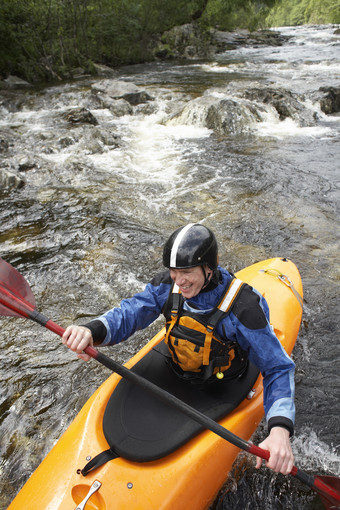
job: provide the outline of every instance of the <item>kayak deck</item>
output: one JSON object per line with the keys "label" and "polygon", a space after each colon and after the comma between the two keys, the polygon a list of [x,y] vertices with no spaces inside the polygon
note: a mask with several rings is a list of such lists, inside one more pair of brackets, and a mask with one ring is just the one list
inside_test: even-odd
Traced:
{"label": "kayak deck", "polygon": [[[73,422],[12,502],[7,510],[48,510],[75,509],[86,498],[93,483],[98,480],[102,485],[91,497],[85,507],[97,510],[168,510],[207,509],[225,480],[239,450],[208,430],[200,431],[200,426],[192,423],[190,435],[182,436],[182,426],[188,418],[175,414],[171,418],[170,430],[166,418],[170,412],[163,403],[155,402],[151,396],[142,395],[114,373],[103,384],[88,401]],[[302,309],[295,293],[302,295],[302,285],[299,273],[295,265],[286,259],[277,258],[260,262],[237,273],[237,277],[253,286],[265,296],[269,305],[272,325],[285,350],[290,354],[295,343],[301,321]],[[247,398],[249,387],[244,388],[240,402],[228,402],[224,411],[215,397],[207,404],[192,393],[188,403],[192,405],[199,399],[201,410],[238,436],[248,440],[256,429],[263,416],[262,389],[262,376],[257,377],[256,370],[252,374],[252,395]],[[163,329],[125,365],[147,374],[163,385],[162,374],[149,372],[150,362],[163,356],[156,350],[165,335]],[[103,421],[105,414],[113,426],[111,435],[120,456],[83,476],[80,471],[86,464],[89,458],[93,458],[110,446],[103,430]],[[121,406],[119,413],[110,407],[120,401],[119,392],[127,392],[126,406]],[[164,414],[161,427],[167,427],[165,431],[151,425],[155,414]],[[117,441],[116,434],[127,434],[130,443],[127,450],[121,446],[124,441]],[[177,430],[179,436],[178,440],[165,441],[166,432],[174,438]],[[177,380],[174,390],[181,399],[182,390]],[[294,289],[279,277],[281,273],[287,276]],[[145,442],[143,456],[133,450],[141,448]],[[130,424],[126,430],[127,415]],[[138,407],[133,408],[137,397]]]}

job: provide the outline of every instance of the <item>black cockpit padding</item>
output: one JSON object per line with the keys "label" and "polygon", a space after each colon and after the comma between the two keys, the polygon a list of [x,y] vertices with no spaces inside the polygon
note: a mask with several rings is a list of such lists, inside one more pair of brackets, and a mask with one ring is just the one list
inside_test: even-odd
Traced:
{"label": "black cockpit padding", "polygon": [[[131,461],[143,462],[155,460],[164,457],[180,447],[203,430],[203,426],[178,410],[164,403],[151,393],[122,378],[109,400],[103,418],[103,430],[110,447],[120,456]],[[203,389],[179,378],[170,366],[167,356],[167,347],[162,341],[136,364],[131,370],[139,374],[216,421],[220,420],[234,409],[246,397],[253,386],[259,374],[259,369],[250,363],[242,376],[236,379],[226,380],[217,380]]]}

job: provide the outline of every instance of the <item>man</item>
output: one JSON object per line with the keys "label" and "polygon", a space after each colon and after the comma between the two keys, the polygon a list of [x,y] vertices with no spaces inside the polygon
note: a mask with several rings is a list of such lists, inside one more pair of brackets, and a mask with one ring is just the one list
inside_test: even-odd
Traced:
{"label": "man", "polygon": [[[266,301],[256,290],[234,278],[228,271],[218,265],[218,252],[216,238],[206,226],[191,223],[176,230],[164,245],[163,262],[168,270],[156,276],[142,292],[122,301],[120,306],[109,311],[97,319],[83,326],[72,325],[67,328],[62,338],[63,343],[85,360],[91,359],[82,351],[89,345],[111,345],[127,339],[136,331],[148,327],[162,312],[166,319],[166,334],[165,341],[168,346],[173,368],[178,376],[195,384],[218,384],[221,379],[240,376],[250,360],[259,368],[263,376],[264,392],[264,404],[269,434],[260,446],[271,453],[266,465],[278,473],[289,474],[294,464],[294,459],[290,443],[295,415],[294,398],[294,364],[285,352],[268,322],[269,312]],[[262,460],[258,457],[256,467],[260,468]]]}

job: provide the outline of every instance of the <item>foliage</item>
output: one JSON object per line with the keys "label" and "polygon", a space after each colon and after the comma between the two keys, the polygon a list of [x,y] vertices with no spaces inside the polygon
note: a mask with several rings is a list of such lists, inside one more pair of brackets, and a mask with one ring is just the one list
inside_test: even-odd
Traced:
{"label": "foliage", "polygon": [[233,30],[236,28],[246,28],[252,30],[258,28],[261,24],[261,20],[265,18],[269,11],[269,8],[275,4],[275,0],[252,1],[236,0],[210,0],[206,10],[201,20],[210,25],[226,31]]}
{"label": "foliage", "polygon": [[153,37],[177,24],[189,22],[204,10],[208,0],[0,0],[0,21],[2,29],[0,35],[0,74],[14,73],[29,79],[32,71],[39,78],[55,77],[76,66],[88,67],[91,60],[112,65],[137,62],[148,59],[149,55],[148,49]]}
{"label": "foliage", "polygon": [[[247,28],[251,30],[263,25],[265,18],[267,25],[339,22],[340,14],[339,0],[76,0],[0,0],[0,76],[5,77],[9,74],[15,74],[30,81],[38,81],[70,76],[73,70],[80,67],[88,71],[93,70],[93,62],[105,64],[112,66],[142,62],[152,59],[155,43],[161,39],[161,34],[177,25],[181,25],[195,21],[203,28],[217,27],[222,30],[232,30],[236,28]],[[171,47],[167,53],[171,55]]]}
{"label": "foliage", "polygon": [[284,2],[282,1],[277,1],[274,7],[269,14],[266,20],[266,26],[293,26],[305,24],[309,24],[340,23],[340,5],[338,0],[285,0]]}

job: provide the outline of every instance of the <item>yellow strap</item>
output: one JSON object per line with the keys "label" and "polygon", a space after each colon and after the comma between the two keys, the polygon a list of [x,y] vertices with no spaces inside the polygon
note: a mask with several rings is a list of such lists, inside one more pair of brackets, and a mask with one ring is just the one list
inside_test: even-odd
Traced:
{"label": "yellow strap", "polygon": [[210,361],[210,353],[212,340],[213,334],[214,329],[208,326],[207,328],[207,332],[204,343],[203,360],[203,365],[209,365]]}
{"label": "yellow strap", "polygon": [[171,313],[171,321],[169,326],[167,329],[165,337],[165,342],[167,345],[169,341],[169,337],[172,330],[177,320],[177,313],[175,314],[172,313],[173,311]]}
{"label": "yellow strap", "polygon": [[[221,300],[217,308],[222,311],[227,313],[233,304],[237,297],[243,285],[242,281],[236,278],[234,278],[229,286],[227,291]],[[206,339],[205,337],[203,356],[203,365],[209,365],[210,361],[211,344],[213,336],[214,328],[208,325],[207,328]],[[169,343],[169,337],[174,326],[177,320],[177,311],[173,310],[171,312],[171,321],[166,334],[165,339],[165,343]],[[180,293],[179,287],[175,284],[173,287],[172,293]]]}

